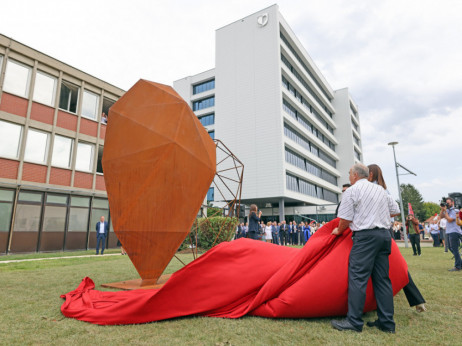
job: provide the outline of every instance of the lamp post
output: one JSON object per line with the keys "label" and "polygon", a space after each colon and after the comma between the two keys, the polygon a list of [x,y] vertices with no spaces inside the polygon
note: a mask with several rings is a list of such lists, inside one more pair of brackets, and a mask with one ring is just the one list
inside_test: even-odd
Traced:
{"label": "lamp post", "polygon": [[409,247],[407,234],[406,231],[405,226],[404,207],[401,194],[399,176],[398,171],[398,167],[399,165],[396,160],[395,147],[393,147],[399,143],[397,142],[391,142],[387,145],[391,145],[393,149],[395,167],[397,180],[399,197],[400,202],[401,206],[401,214],[403,230],[404,239],[405,243],[405,247],[407,248]]}

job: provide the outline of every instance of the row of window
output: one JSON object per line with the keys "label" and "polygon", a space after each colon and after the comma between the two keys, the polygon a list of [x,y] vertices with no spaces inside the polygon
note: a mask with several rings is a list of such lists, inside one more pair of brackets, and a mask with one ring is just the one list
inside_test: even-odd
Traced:
{"label": "row of window", "polygon": [[[304,69],[310,76],[321,91],[328,100],[331,100],[331,98],[326,92],[321,84],[320,84],[315,76],[300,57],[298,54],[289,42],[282,32],[280,32],[280,35],[281,39],[285,44],[298,61]],[[324,102],[319,104],[324,105]]]}
{"label": "row of window", "polygon": [[314,115],[326,128],[329,132],[333,134],[334,130],[329,124],[311,105],[289,81],[283,76],[282,77],[282,83],[285,88],[299,101],[306,110]]}
{"label": "row of window", "polygon": [[297,131],[292,128],[286,124],[284,124],[284,134],[289,138],[309,151],[313,154],[320,158],[327,163],[335,168],[336,166],[336,161],[329,156],[320,149],[314,144],[312,143]]}
{"label": "row of window", "polygon": [[[77,109],[80,92],[80,87],[62,79],[60,86],[57,78],[42,71],[37,71],[35,77],[34,91],[32,98],[35,101],[49,106],[54,107],[58,88],[59,86],[59,108],[72,113],[77,114]],[[33,68],[16,61],[8,59],[6,67],[3,91],[14,94],[28,99],[30,91]],[[99,109],[100,96],[84,88],[81,111],[81,115],[92,120],[97,120]],[[103,98],[101,118],[103,119],[108,113],[110,107],[116,102],[107,98]]]}
{"label": "row of window", "polygon": [[211,131],[208,132],[208,133],[212,139],[215,139],[215,131],[213,130]]}
{"label": "row of window", "polygon": [[338,203],[338,195],[331,191],[316,185],[305,180],[292,175],[287,173],[286,176],[286,188],[290,190],[310,196],[325,200],[334,203]]}
{"label": "row of window", "polygon": [[361,162],[361,155],[356,149],[354,150],[355,156],[359,162],[360,160]]}
{"label": "row of window", "polygon": [[207,193],[207,202],[214,201],[214,187],[210,187]]}
{"label": "row of window", "polygon": [[[51,141],[51,133],[45,132],[37,129],[29,128],[27,134],[27,138],[25,146],[24,161],[42,164],[47,164],[47,160]],[[19,154],[24,130],[23,126],[0,120],[0,156],[11,159],[19,159]],[[64,168],[71,168],[74,143],[74,139],[55,134],[53,141],[51,164],[53,166]],[[79,141],[77,144],[75,169],[81,171],[92,172],[95,153],[95,145],[93,144]],[[101,161],[103,148],[101,145],[98,151],[98,159],[97,172],[102,173]]]}
{"label": "row of window", "polygon": [[320,131],[296,110],[289,102],[284,99],[283,100],[283,108],[284,110],[301,124],[324,143],[331,149],[335,152],[335,145]]}
{"label": "row of window", "polygon": [[351,104],[349,104],[351,112],[353,113],[355,117],[358,117],[358,113],[357,112],[354,108],[351,102],[349,103]]}
{"label": "row of window", "polygon": [[192,106],[193,111],[196,111],[207,108],[212,107],[215,105],[215,97],[213,96],[211,97],[210,97],[196,101],[193,102],[193,108]]}
{"label": "row of window", "polygon": [[215,87],[215,79],[214,79],[194,85],[193,86],[193,95],[210,90],[214,89]]}
{"label": "row of window", "polygon": [[281,54],[281,59],[283,62],[297,79],[298,79],[305,88],[307,91],[317,102],[325,111],[332,119],[333,115],[332,112],[326,107],[322,101],[316,94],[313,90],[303,78],[301,74],[297,71],[283,54]]}
{"label": "row of window", "polygon": [[213,114],[210,114],[199,117],[198,118],[202,125],[205,126],[213,125],[215,122],[215,114],[211,113]]}
{"label": "row of window", "polygon": [[353,132],[352,133],[354,142],[359,146],[360,146],[360,141],[359,140]]}
{"label": "row of window", "polygon": [[[89,244],[91,248],[96,240],[94,236],[89,238],[89,231],[95,232],[95,226],[102,216],[109,222],[109,209],[108,200],[104,198],[91,198],[91,197],[21,190],[18,196],[16,208],[14,208],[16,190],[0,189],[0,232],[9,232],[12,221],[13,231],[11,237],[11,252],[55,251],[59,250],[86,249]],[[5,252],[8,244],[0,241],[0,254]],[[15,214],[13,219],[13,211]],[[0,239],[8,239],[4,237]],[[115,238],[113,243],[115,246]]]}
{"label": "row of window", "polygon": [[285,161],[299,168],[320,178],[332,184],[337,185],[337,177],[328,172],[317,165],[313,163],[309,160],[301,156],[289,149],[285,147]]}

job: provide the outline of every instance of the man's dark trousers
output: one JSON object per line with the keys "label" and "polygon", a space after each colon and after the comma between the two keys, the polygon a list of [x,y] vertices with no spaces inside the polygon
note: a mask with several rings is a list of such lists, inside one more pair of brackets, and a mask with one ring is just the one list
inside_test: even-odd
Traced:
{"label": "man's dark trousers", "polygon": [[102,245],[101,250],[101,254],[103,254],[105,249],[106,237],[105,233],[97,233],[97,241],[96,254],[100,253],[99,252],[100,244],[101,241]]}
{"label": "man's dark trousers", "polygon": [[461,257],[459,251],[460,239],[460,235],[457,233],[453,232],[448,234],[447,235],[449,242],[449,248],[453,255],[454,255],[455,261],[455,267],[459,269],[461,269],[462,264]]}
{"label": "man's dark trousers", "polygon": [[421,254],[420,239],[419,234],[409,234],[409,239],[411,243],[414,254],[414,255],[418,254],[419,255]]}
{"label": "man's dark trousers", "polygon": [[389,256],[391,252],[391,237],[388,229],[374,229],[354,232],[353,241],[353,246],[350,254],[349,261],[348,312],[347,317],[350,323],[356,328],[361,330],[364,324],[362,317],[366,296],[366,290],[369,277],[372,277],[372,281],[377,304],[377,313],[380,326],[385,329],[395,330],[395,324],[393,320],[394,309],[393,302],[393,294],[391,282],[389,276]]}

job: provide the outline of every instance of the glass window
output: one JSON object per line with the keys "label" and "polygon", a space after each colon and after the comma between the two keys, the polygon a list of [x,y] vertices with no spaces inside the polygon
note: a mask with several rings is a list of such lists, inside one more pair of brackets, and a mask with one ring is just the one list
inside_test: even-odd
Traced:
{"label": "glass window", "polygon": [[60,167],[69,168],[71,164],[71,156],[73,144],[73,139],[57,135],[55,135],[52,157],[52,165]]}
{"label": "glass window", "polygon": [[92,171],[93,167],[94,145],[92,144],[83,143],[79,142],[78,144],[77,151],[76,164],[75,166],[76,170],[87,171]]}
{"label": "glass window", "polygon": [[104,147],[103,146],[99,146],[98,149],[97,167],[97,173],[103,173],[102,161],[103,151]]}
{"label": "glass window", "polygon": [[93,207],[96,208],[109,209],[109,204],[107,199],[105,199],[95,198],[93,201]]}
{"label": "glass window", "polygon": [[197,84],[193,86],[193,94],[197,94],[203,92],[214,89],[215,87],[215,79],[211,80]]}
{"label": "glass window", "polygon": [[54,106],[55,96],[56,94],[57,78],[51,76],[40,71],[37,71],[34,90],[33,100],[47,105]]}
{"label": "glass window", "polygon": [[19,231],[38,232],[40,223],[41,205],[18,204],[17,207],[15,219],[14,224],[14,232]]}
{"label": "glass window", "polygon": [[65,229],[66,207],[58,206],[45,206],[43,229],[44,232],[61,232]]}
{"label": "glass window", "polygon": [[8,92],[24,97],[28,97],[30,83],[31,71],[32,71],[31,67],[27,66],[13,60],[8,60],[6,68],[5,78],[3,88],[4,91]]}
{"label": "glass window", "polygon": [[106,209],[92,208],[91,219],[90,226],[90,230],[94,232],[96,231],[96,223],[100,221],[101,216],[103,216],[105,217],[105,221],[108,221],[109,215],[109,209]]}
{"label": "glass window", "polygon": [[13,201],[14,197],[14,191],[12,190],[6,190],[0,189],[0,201],[11,202]]}
{"label": "glass window", "polygon": [[67,204],[67,196],[61,195],[56,195],[48,194],[46,198],[46,203],[59,204]]}
{"label": "glass window", "polygon": [[68,231],[71,232],[86,232],[88,228],[88,226],[89,208],[78,208],[72,207],[70,208],[69,217],[69,222]]}
{"label": "glass window", "polygon": [[79,92],[79,87],[73,84],[63,80],[61,83],[60,98],[59,104],[59,108],[67,111],[72,113],[76,113],[77,111],[78,96]]}
{"label": "glass window", "polygon": [[17,159],[19,155],[19,149],[21,140],[22,130],[22,126],[0,120],[0,156]]}
{"label": "glass window", "polygon": [[195,111],[211,107],[215,106],[214,105],[214,103],[215,97],[213,96],[211,97],[196,101],[193,102],[193,111]]}
{"label": "glass window", "polygon": [[42,201],[42,193],[27,192],[21,191],[18,198],[20,202],[36,202],[41,203]]}
{"label": "glass window", "polygon": [[215,131],[212,131],[208,132],[208,133],[212,139],[215,139]]}
{"label": "glass window", "polygon": [[85,90],[84,91],[83,95],[82,112],[82,116],[92,119],[96,120],[96,118],[98,110],[98,102],[99,96],[89,91]]}
{"label": "glass window", "polygon": [[102,114],[101,118],[101,122],[107,124],[107,116],[108,118],[110,108],[112,107],[115,102],[115,101],[112,100],[107,98],[104,98],[103,101]]}
{"label": "glass window", "polygon": [[49,134],[44,132],[32,129],[28,129],[28,133],[24,159],[26,161],[30,161],[40,163],[46,163],[47,155],[48,152]]}
{"label": "glass window", "polygon": [[202,116],[198,118],[202,125],[205,126],[213,125],[214,124],[215,116],[214,114],[207,114],[209,115]]}
{"label": "glass window", "polygon": [[71,199],[71,206],[76,207],[89,207],[89,203],[90,199],[88,197],[84,197],[72,196]]}
{"label": "glass window", "polygon": [[214,201],[214,187],[210,187],[207,193],[207,201]]}
{"label": "glass window", "polygon": [[12,208],[13,204],[11,203],[0,203],[0,232],[8,232],[10,227],[10,223],[12,214]]}

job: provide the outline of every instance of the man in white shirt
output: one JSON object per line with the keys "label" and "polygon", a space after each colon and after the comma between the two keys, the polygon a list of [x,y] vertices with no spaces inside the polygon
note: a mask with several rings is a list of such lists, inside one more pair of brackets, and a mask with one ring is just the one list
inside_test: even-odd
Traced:
{"label": "man in white shirt", "polygon": [[346,319],[339,321],[335,320],[331,321],[333,328],[340,330],[350,330],[361,332],[364,324],[362,317],[366,296],[366,290],[368,281],[371,276],[377,303],[378,320],[374,322],[368,322],[368,326],[376,327],[382,331],[394,333],[395,331],[392,285],[389,276],[389,264],[388,257],[391,252],[391,236],[389,230],[391,223],[391,217],[399,214],[400,210],[397,204],[393,199],[381,186],[367,181],[369,174],[369,169],[361,164],[355,164],[350,170],[349,178],[352,186],[344,192],[338,213],[340,219],[339,227],[333,230],[332,235],[340,235],[349,227],[353,233],[353,245],[349,259],[348,298],[348,311]]}
{"label": "man in white shirt", "polygon": [[108,222],[105,221],[105,217],[101,216],[100,220],[96,225],[97,238],[96,255],[100,254],[99,253],[100,244],[101,242],[101,255],[105,254],[104,253],[106,242],[106,238],[108,234],[109,228]]}
{"label": "man in white shirt", "polygon": [[439,222],[440,237],[441,241],[443,243],[445,250],[443,251],[448,252],[448,241],[446,233],[447,220],[445,218],[441,218]]}

